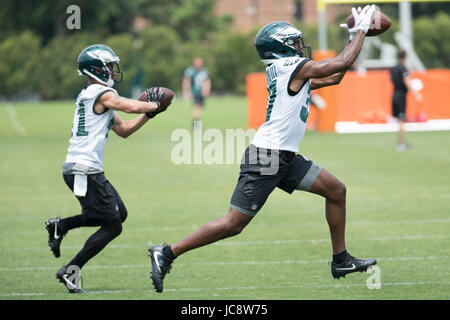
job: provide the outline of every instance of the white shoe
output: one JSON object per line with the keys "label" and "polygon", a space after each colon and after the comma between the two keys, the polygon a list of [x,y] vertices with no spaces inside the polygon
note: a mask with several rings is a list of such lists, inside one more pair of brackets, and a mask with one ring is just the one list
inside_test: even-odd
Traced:
{"label": "white shoe", "polygon": [[409,144],[405,143],[401,144],[397,144],[396,149],[397,151],[402,152],[400,151],[405,151],[410,148]]}

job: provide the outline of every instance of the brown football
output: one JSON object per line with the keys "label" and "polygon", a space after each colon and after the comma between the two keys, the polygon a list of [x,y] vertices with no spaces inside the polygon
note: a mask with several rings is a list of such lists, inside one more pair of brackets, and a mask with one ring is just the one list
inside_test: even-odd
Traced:
{"label": "brown football", "polygon": [[[171,90],[167,88],[161,87],[159,87],[160,91],[160,93],[163,92],[165,92],[165,94],[161,101],[160,105],[164,108],[167,108],[171,103],[175,95],[175,93]],[[147,102],[147,95],[145,91],[139,96],[138,100]],[[150,90],[154,87],[150,88],[148,89]]]}
{"label": "brown football", "polygon": [[[367,36],[375,36],[384,33],[391,26],[391,22],[389,18],[379,11],[375,11],[374,16],[373,14],[371,25],[366,35]],[[347,19],[346,23],[349,28],[353,28],[355,22],[352,14]]]}

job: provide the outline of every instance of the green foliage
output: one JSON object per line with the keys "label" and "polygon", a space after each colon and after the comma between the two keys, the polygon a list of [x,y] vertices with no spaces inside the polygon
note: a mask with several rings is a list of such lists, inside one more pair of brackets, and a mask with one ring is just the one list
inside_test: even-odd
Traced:
{"label": "green foliage", "polygon": [[416,52],[426,67],[443,68],[448,68],[450,65],[450,33],[447,31],[450,30],[450,16],[444,12],[440,12],[431,17],[420,17],[414,21],[414,44]]}
{"label": "green foliage", "polygon": [[216,32],[224,31],[231,21],[230,17],[218,17],[213,14],[215,4],[215,0],[152,0],[144,9],[145,16],[151,20],[156,25],[164,25],[173,29],[180,37],[183,41],[190,40],[205,40],[209,34]]}
{"label": "green foliage", "polygon": [[253,45],[254,36],[237,33],[233,32],[216,34],[211,41],[209,54],[206,59],[210,76],[212,80],[212,85],[214,90],[220,92],[233,92],[241,94],[245,93],[245,77],[249,72],[264,71],[264,66],[261,62]]}
{"label": "green foliage", "polygon": [[[26,0],[0,1],[0,77],[0,98],[14,98],[38,95],[45,99],[75,98],[86,79],[77,75],[77,56],[82,49],[94,43],[108,44],[119,56],[121,70],[124,74],[124,82],[115,86],[122,95],[131,97],[133,87],[165,86],[179,92],[184,69],[192,64],[192,59],[197,56],[203,57],[212,82],[212,92],[245,94],[245,76],[251,72],[263,72],[265,68],[260,61],[253,44],[254,38],[260,26],[247,33],[229,30],[230,17],[217,17],[213,15],[214,1],[206,0],[141,0],[124,2],[119,0],[77,1],[62,0],[57,2],[50,0],[35,2]],[[450,34],[442,31],[450,29],[450,14],[441,11],[432,16],[420,16],[414,20],[414,39],[416,51],[427,68],[450,67]],[[334,24],[328,24],[328,47],[339,53],[348,42],[348,33],[337,25],[347,17],[342,14]],[[69,31],[65,27],[65,8],[70,4],[79,4],[82,14],[82,30]],[[313,50],[318,49],[318,25],[307,25],[298,20],[295,25],[304,32],[305,43],[311,45]],[[132,30],[132,20],[138,14],[150,19],[151,27],[139,32]],[[394,35],[399,29],[398,21],[390,14],[392,27],[379,38],[384,42],[395,43]],[[395,11],[396,6],[383,7],[382,12]]]}
{"label": "green foliage", "polygon": [[66,12],[67,7],[71,5],[76,5],[80,7],[81,15],[82,31],[95,32],[103,37],[113,33],[127,32],[131,31],[134,16],[139,12],[139,6],[151,1],[149,0],[136,0],[132,1],[112,0],[41,0],[37,1],[23,0],[0,0],[0,39],[10,36],[25,30],[31,30],[40,36],[45,44],[50,41],[53,37],[62,37],[77,33],[77,31],[71,31],[66,28],[66,20],[69,16]]}
{"label": "green foliage", "polygon": [[35,66],[39,72],[40,77],[39,86],[39,91],[44,99],[74,98],[78,94],[86,79],[85,77],[80,77],[77,73],[77,59],[80,52],[86,47],[99,41],[96,37],[88,33],[79,33],[67,38],[55,38],[46,46],[41,50],[40,61]]}
{"label": "green foliage", "polygon": [[134,38],[131,34],[125,33],[123,34],[115,35],[108,38],[104,43],[113,49],[120,59],[120,68],[123,73],[123,82],[115,84],[115,88],[119,91],[121,95],[127,96],[131,96],[132,85],[140,84],[140,70],[141,66],[138,62],[142,60],[141,47],[141,40]]}
{"label": "green foliage", "polygon": [[144,87],[161,86],[172,88],[179,88],[180,86],[183,65],[181,66],[177,57],[177,52],[180,47],[179,39],[176,33],[170,28],[166,26],[157,26],[145,30],[140,36],[142,43],[142,57],[141,61],[135,61],[143,70],[143,83]]}
{"label": "green foliage", "polygon": [[26,94],[36,89],[39,75],[36,69],[39,64],[39,59],[40,39],[30,32],[24,32],[15,37],[11,37],[6,39],[0,43],[0,58],[1,56],[0,71],[0,96],[4,95],[9,96],[20,94]]}

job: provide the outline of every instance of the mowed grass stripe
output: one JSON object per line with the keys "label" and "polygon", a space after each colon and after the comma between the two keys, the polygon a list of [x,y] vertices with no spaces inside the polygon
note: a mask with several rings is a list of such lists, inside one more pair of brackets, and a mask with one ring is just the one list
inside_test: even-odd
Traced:
{"label": "mowed grass stripe", "polygon": [[[212,245],[219,246],[255,245],[268,245],[287,244],[310,243],[326,243],[330,242],[330,238],[325,238],[323,239],[302,239],[268,240],[256,240],[234,241],[227,240],[220,242],[213,243]],[[359,238],[347,238],[346,242],[359,241],[382,241],[405,240],[418,240],[441,239],[449,239],[450,235],[405,235],[403,236],[391,236],[381,237]],[[151,243],[147,243],[142,245],[122,244],[110,244],[108,248],[120,249],[141,248],[151,245]],[[48,248],[40,246],[38,247],[0,247],[0,250],[32,250],[30,251],[39,250],[43,250],[48,251]],[[61,249],[80,249],[80,246],[61,246]]]}
{"label": "mowed grass stripe", "polygon": [[[172,292],[191,291],[208,291],[212,290],[225,291],[236,291],[269,290],[274,290],[278,289],[281,290],[289,288],[290,289],[324,289],[329,288],[340,289],[354,287],[368,287],[364,284],[338,284],[334,285],[299,285],[269,286],[229,287],[225,287],[213,288],[209,287],[195,288],[180,288],[172,289],[174,288],[164,289],[164,292],[168,293]],[[122,289],[120,290],[97,290],[87,291],[86,295],[97,294],[112,294],[135,293],[148,293],[152,289]],[[426,285],[449,286],[450,282],[397,282],[391,283],[382,283],[381,286],[422,286]],[[67,296],[68,292],[33,292],[29,293],[0,293],[0,296],[7,297],[34,296],[57,295]]]}
{"label": "mowed grass stripe", "polygon": [[[381,226],[398,225],[421,224],[419,225],[428,224],[434,224],[438,225],[450,223],[450,219],[424,219],[418,220],[410,219],[412,220],[388,221],[355,221],[346,223],[347,228],[354,226]],[[191,231],[199,228],[199,225],[186,226],[159,226],[139,227],[126,225],[126,232],[168,231]],[[253,228],[272,228],[297,227],[301,228],[306,227],[321,227],[326,226],[326,221],[320,222],[293,222],[288,224],[282,223],[269,224],[257,223],[249,224]],[[38,234],[46,236],[45,230],[28,229],[24,230],[19,227],[18,230],[4,229],[6,230],[0,230],[0,235],[38,235]],[[72,234],[77,233],[83,233],[82,229],[75,229],[69,232]]]}
{"label": "mowed grass stripe", "polygon": [[[150,268],[146,250],[150,243],[173,243],[208,221],[224,216],[239,173],[239,165],[174,165],[169,156],[175,143],[169,139],[176,128],[190,129],[192,105],[178,99],[169,109],[126,140],[110,134],[105,153],[105,175],[118,190],[127,205],[129,215],[122,234],[86,266],[86,289],[95,291],[94,299],[261,299],[337,299],[440,299],[449,297],[447,287],[439,284],[448,282],[450,245],[447,235],[450,207],[450,145],[450,132],[431,132],[407,133],[407,139],[413,148],[401,154],[395,151],[396,133],[349,135],[307,132],[300,148],[300,153],[321,165],[347,185],[347,243],[349,251],[359,257],[377,257],[386,283],[382,290],[369,290],[364,287],[368,275],[363,274],[347,278],[344,286],[334,287],[325,258],[331,259],[329,234],[324,214],[324,202],[322,198],[302,192],[289,195],[279,190],[273,193],[257,216],[238,238],[228,239],[203,249],[195,250],[176,262],[174,272],[167,279],[166,294],[158,295],[153,292],[148,275]],[[54,278],[55,271],[76,253],[94,229],[73,230],[63,243],[63,257],[56,261],[48,249],[44,220],[56,216],[66,217],[80,212],[79,204],[62,181],[61,167],[66,155],[74,109],[74,100],[38,103],[14,103],[15,112],[26,133],[22,136],[15,130],[5,111],[0,119],[0,142],[4,156],[0,158],[0,241],[1,245],[0,282],[3,294],[20,294],[16,296],[0,296],[7,299],[87,299],[70,295]],[[203,114],[203,129],[216,128],[225,133],[226,128],[246,128],[246,97],[210,97]],[[13,268],[39,267],[44,269],[17,271]],[[134,115],[120,114],[126,120]]]}
{"label": "mowed grass stripe", "polygon": [[[240,261],[205,262],[183,263],[176,263],[176,267],[195,266],[213,266],[236,265],[265,265],[288,264],[299,264],[322,263],[326,263],[330,260],[286,260],[264,261]],[[377,258],[377,261],[409,261],[432,260],[448,260],[450,256],[428,256],[424,257],[386,257]],[[120,269],[143,268],[150,268],[150,263],[148,264],[118,265],[103,265],[85,266],[84,269]],[[41,266],[37,267],[12,267],[0,268],[0,271],[26,271],[49,270],[55,269],[55,266]]]}

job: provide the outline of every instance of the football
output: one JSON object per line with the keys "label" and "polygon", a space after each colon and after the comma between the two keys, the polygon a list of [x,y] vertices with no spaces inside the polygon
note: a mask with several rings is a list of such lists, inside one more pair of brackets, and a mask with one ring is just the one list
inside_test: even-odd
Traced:
{"label": "football", "polygon": [[[372,20],[370,28],[367,33],[366,36],[375,36],[383,33],[387,30],[388,30],[391,25],[391,22],[389,18],[385,15],[379,11],[377,10],[374,14],[372,18]],[[346,23],[349,29],[353,27],[355,22],[352,14],[347,19]]]}
{"label": "football", "polygon": [[[170,105],[175,95],[175,93],[171,90],[167,88],[163,87],[159,87],[160,91],[160,93],[163,92],[165,92],[165,94],[161,101],[161,107],[166,108]],[[147,95],[145,90],[139,97],[138,100],[147,102]],[[150,90],[154,87],[147,89]]]}

